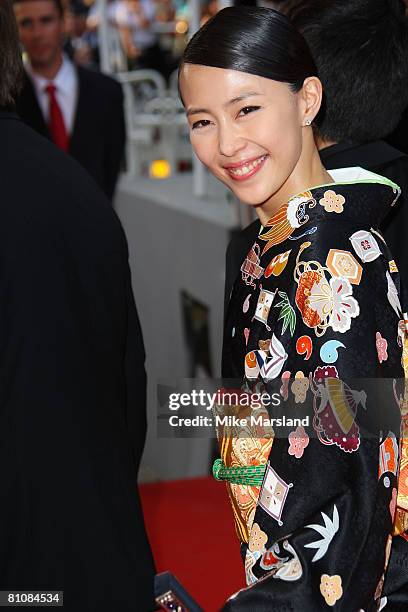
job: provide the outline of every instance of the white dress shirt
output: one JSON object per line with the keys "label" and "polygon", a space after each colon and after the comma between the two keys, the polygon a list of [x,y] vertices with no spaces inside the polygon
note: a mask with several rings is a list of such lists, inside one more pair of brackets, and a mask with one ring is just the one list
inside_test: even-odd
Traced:
{"label": "white dress shirt", "polygon": [[67,132],[71,134],[74,126],[75,114],[78,95],[78,77],[77,72],[72,62],[64,54],[62,64],[57,74],[53,80],[46,79],[34,71],[29,61],[26,62],[25,66],[27,73],[32,81],[39,105],[44,117],[46,123],[48,124],[49,120],[49,95],[45,89],[50,83],[56,86],[56,98],[61,110]]}

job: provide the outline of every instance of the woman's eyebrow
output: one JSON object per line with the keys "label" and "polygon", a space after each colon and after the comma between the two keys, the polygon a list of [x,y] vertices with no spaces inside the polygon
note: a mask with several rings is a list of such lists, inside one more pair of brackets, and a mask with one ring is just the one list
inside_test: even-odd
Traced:
{"label": "woman's eyebrow", "polygon": [[209,113],[209,111],[205,109],[201,108],[191,108],[186,111],[186,115],[189,116],[196,114],[205,113]]}
{"label": "woman's eyebrow", "polygon": [[[224,107],[228,107],[244,100],[250,97],[263,95],[258,92],[245,92],[238,96],[233,98],[224,104]],[[200,108],[191,108],[186,111],[187,117],[192,115],[202,113],[209,113],[208,109]]]}
{"label": "woman's eyebrow", "polygon": [[232,99],[225,104],[226,107],[242,101],[250,97],[263,95],[258,92],[257,92],[251,91],[253,92],[246,92]]}

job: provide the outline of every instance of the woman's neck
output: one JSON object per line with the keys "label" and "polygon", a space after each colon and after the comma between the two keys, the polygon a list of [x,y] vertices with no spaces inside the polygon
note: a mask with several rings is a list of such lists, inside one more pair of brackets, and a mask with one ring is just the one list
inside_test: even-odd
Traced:
{"label": "woman's neck", "polygon": [[284,204],[292,197],[309,189],[316,186],[334,183],[333,179],[323,166],[317,149],[314,144],[306,154],[302,154],[293,172],[279,190],[266,202],[255,207],[256,212],[260,220],[262,225],[266,225],[269,220],[279,209]]}

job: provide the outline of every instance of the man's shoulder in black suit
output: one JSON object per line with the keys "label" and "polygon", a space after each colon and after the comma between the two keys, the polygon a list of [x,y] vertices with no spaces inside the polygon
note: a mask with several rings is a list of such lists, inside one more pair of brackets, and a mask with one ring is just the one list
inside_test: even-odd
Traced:
{"label": "man's shoulder in black suit", "polygon": [[27,72],[24,71],[23,81],[21,90],[16,102],[16,111],[18,115],[25,123],[44,136],[49,137],[48,129],[43,115],[39,105],[33,83]]}
{"label": "man's shoulder in black suit", "polygon": [[[34,225],[39,232],[41,227],[46,235],[58,228],[73,240],[79,240],[82,234],[91,233],[94,241],[100,239],[100,246],[106,245],[107,234],[112,234],[109,242],[119,240],[122,249],[122,231],[115,215],[105,196],[89,175],[75,160],[63,153],[48,140],[40,135],[11,113],[0,113],[0,134],[2,141],[8,143],[7,147],[0,148],[0,164],[3,173],[2,186],[3,215],[30,219],[32,230],[30,234],[35,235]],[[8,205],[13,201],[13,207]]]}
{"label": "man's shoulder in black suit", "polygon": [[[1,575],[13,585],[64,584],[64,605],[68,611],[97,610],[103,612],[153,609],[154,566],[145,531],[137,490],[136,469],[139,463],[145,438],[145,376],[143,343],[131,288],[126,241],[120,223],[103,193],[80,165],[9,112],[0,112],[0,165],[1,169],[0,230],[0,283],[3,297],[0,312],[2,376],[0,380],[0,393],[4,406],[0,420],[1,430],[8,431],[8,444],[0,445],[0,463],[11,468],[0,472],[1,487],[11,493],[0,507],[0,524],[15,533],[25,533],[30,528],[31,555],[20,554],[18,542],[6,552],[7,573]],[[38,510],[35,514],[16,511],[21,494]],[[70,546],[61,547],[62,526],[70,524]],[[98,493],[101,473],[104,481],[104,496]],[[15,448],[25,447],[16,464]],[[16,566],[11,561],[17,554],[23,561]],[[108,585],[101,594],[100,584]],[[18,491],[15,483],[24,481]],[[81,499],[80,507],[71,501]]]}
{"label": "man's shoulder in black suit", "polygon": [[[69,153],[88,171],[110,200],[113,196],[123,157],[126,136],[122,88],[119,82],[113,78],[104,74],[81,67],[75,67],[77,78],[78,92],[75,110],[75,118],[70,136]],[[17,113],[25,123],[44,136],[51,139],[49,130],[37,99],[35,89],[30,77],[26,73],[22,90],[16,104]]]}
{"label": "man's shoulder in black suit", "polygon": [[[122,86],[117,80],[105,74],[79,66],[74,66],[77,73],[80,94],[85,89],[86,95],[103,105],[105,101],[116,100],[121,103],[123,97]],[[27,72],[24,72],[23,86],[19,97],[16,102],[16,109],[19,116],[25,119],[24,115],[29,111],[30,116],[33,112],[33,105],[36,101],[36,94],[31,80]],[[95,112],[99,109],[95,107]]]}
{"label": "man's shoulder in black suit", "polygon": [[114,79],[104,74],[78,67],[78,98],[74,128],[71,137],[70,152],[90,173],[101,187],[111,201],[113,196],[123,157],[126,137],[122,86]]}
{"label": "man's shoulder in black suit", "polygon": [[112,97],[121,100],[123,96],[121,84],[117,80],[105,74],[79,66],[75,69],[77,69],[78,78],[80,87],[86,85],[89,92],[93,94],[96,99],[100,99],[101,103],[107,97]]}
{"label": "man's shoulder in black suit", "polygon": [[399,160],[404,160],[408,159],[406,154],[382,140],[372,142],[359,144],[341,143],[334,144],[320,150],[320,156],[323,164],[327,170],[339,168],[359,166],[374,172],[380,172],[381,169],[387,170],[398,165]]}

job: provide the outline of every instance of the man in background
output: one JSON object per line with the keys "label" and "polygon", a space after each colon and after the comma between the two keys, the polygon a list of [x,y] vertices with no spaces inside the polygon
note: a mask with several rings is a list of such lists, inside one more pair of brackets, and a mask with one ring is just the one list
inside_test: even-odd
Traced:
{"label": "man in background", "polygon": [[67,612],[129,612],[153,610],[154,566],[144,527],[137,487],[137,473],[146,433],[146,382],[143,341],[131,287],[127,245],[120,223],[102,192],[77,162],[59,151],[55,146],[28,127],[10,110],[18,91],[17,83],[22,69],[17,29],[10,0],[0,3],[0,156],[1,178],[0,219],[0,471],[0,590],[63,591],[63,610]]}
{"label": "man in background", "polygon": [[155,19],[156,6],[153,0],[118,0],[109,5],[108,12],[108,16],[111,22],[118,28],[123,48],[127,57],[129,69],[152,69],[160,71],[163,67],[164,59],[159,43],[158,36],[153,27]]}
{"label": "man in background", "polygon": [[72,156],[91,174],[110,200],[112,200],[124,153],[125,131],[122,90],[120,85],[108,76],[74,65],[63,52],[64,25],[62,0],[14,0],[14,8],[22,44],[27,56],[23,89],[17,101],[17,112],[24,122],[41,134],[51,139],[58,147]]}
{"label": "man in background", "polygon": [[[279,3],[279,10],[286,13],[306,39],[313,55],[324,90],[324,103],[315,127],[315,136],[323,163],[328,170],[343,167],[359,166],[387,177],[400,185],[403,194],[396,208],[389,213],[382,228],[389,247],[399,267],[404,285],[408,287],[408,243],[404,235],[408,228],[408,206],[406,202],[408,190],[408,157],[381,140],[395,128],[408,102],[408,29],[403,0],[329,0],[291,0]],[[260,221],[256,221],[230,241],[227,254],[225,301],[227,307],[231,290],[242,263],[260,229]]]}
{"label": "man in background", "polygon": [[64,50],[76,65],[78,65],[95,70],[98,70],[99,60],[98,37],[97,32],[89,30],[87,24],[87,20],[89,12],[89,6],[85,4],[82,0],[72,0],[67,8],[65,21],[66,27],[66,38],[64,46]]}

